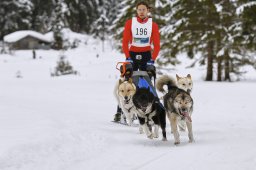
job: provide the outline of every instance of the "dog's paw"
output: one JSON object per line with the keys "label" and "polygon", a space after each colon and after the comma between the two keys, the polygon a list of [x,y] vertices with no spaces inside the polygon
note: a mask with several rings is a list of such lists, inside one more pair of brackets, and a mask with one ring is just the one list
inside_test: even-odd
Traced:
{"label": "dog's paw", "polygon": [[195,141],[193,135],[194,134],[190,134],[188,135],[189,139],[189,143],[193,143]]}
{"label": "dog's paw", "polygon": [[167,138],[164,138],[163,136],[162,141],[167,141]]}
{"label": "dog's paw", "polygon": [[151,134],[147,136],[149,139],[153,139],[154,135],[153,137],[153,134]]}
{"label": "dog's paw", "polygon": [[156,132],[153,133],[154,138],[158,138],[159,136],[160,135]]}
{"label": "dog's paw", "polygon": [[133,124],[131,119],[129,118],[127,118],[127,122],[128,126],[132,126],[132,124]]}
{"label": "dog's paw", "polygon": [[160,136],[157,134],[153,134],[153,135],[154,138],[158,138]]}
{"label": "dog's paw", "polygon": [[190,139],[189,142],[190,143],[194,143],[196,141],[194,139]]}
{"label": "dog's paw", "polygon": [[142,134],[144,133],[143,129],[140,125],[139,129],[139,133]]}
{"label": "dog's paw", "polygon": [[180,141],[175,141],[174,143],[175,145],[179,145],[180,143]]}

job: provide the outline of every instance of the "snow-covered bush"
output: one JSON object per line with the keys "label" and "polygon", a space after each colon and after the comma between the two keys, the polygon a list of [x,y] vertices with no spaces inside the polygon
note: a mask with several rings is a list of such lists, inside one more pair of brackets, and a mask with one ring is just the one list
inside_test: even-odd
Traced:
{"label": "snow-covered bush", "polygon": [[73,68],[70,63],[63,54],[57,62],[57,67],[56,65],[54,73],[51,73],[51,76],[59,76],[69,74],[77,74],[77,71],[73,70]]}

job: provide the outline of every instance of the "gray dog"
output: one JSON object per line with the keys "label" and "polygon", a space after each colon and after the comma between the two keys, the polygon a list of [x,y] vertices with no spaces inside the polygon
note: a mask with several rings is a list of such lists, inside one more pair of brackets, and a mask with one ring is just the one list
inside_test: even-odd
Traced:
{"label": "gray dog", "polygon": [[[163,98],[164,102],[164,106],[171,125],[171,129],[173,133],[175,141],[174,144],[178,144],[180,143],[180,139],[177,127],[178,123],[179,120],[183,120],[185,119],[188,131],[189,142],[193,142],[194,141],[192,128],[192,121],[191,117],[193,109],[193,100],[189,93],[177,87],[176,80],[166,75],[164,75],[157,80],[156,86],[157,90],[164,93],[165,92],[166,94],[165,94]],[[165,86],[166,85],[168,89],[167,93],[165,91],[163,87]]]}

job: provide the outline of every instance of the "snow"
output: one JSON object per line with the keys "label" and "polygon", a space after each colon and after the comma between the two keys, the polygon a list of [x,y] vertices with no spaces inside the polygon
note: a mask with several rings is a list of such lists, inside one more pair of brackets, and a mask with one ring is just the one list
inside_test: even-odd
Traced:
{"label": "snow", "polygon": [[[174,140],[170,130],[169,120],[167,123],[167,142],[163,142],[160,138],[151,140],[146,138],[145,134],[139,134],[138,127],[128,127],[110,122],[116,110],[116,102],[113,96],[113,90],[119,74],[115,67],[117,61],[124,61],[123,55],[116,51],[112,51],[109,45],[103,54],[101,50],[101,42],[90,39],[87,45],[82,44],[76,49],[69,50],[65,52],[50,50],[36,50],[37,60],[32,60],[32,50],[17,51],[12,55],[4,54],[0,55],[0,170],[70,170],[99,169],[116,170],[145,169],[212,170],[225,170],[229,169],[236,170],[254,170],[256,165],[256,150],[255,146],[256,117],[254,109],[256,91],[255,90],[255,70],[251,69],[244,77],[247,81],[230,83],[206,82],[201,80],[206,76],[204,67],[185,68],[192,62],[181,55],[182,63],[174,68],[168,73],[174,77],[177,72],[181,77],[191,73],[194,81],[194,87],[192,94],[195,104],[192,118],[195,138],[195,143],[188,143],[187,133],[181,133],[181,143],[178,147],[173,144]],[[54,69],[59,56],[64,54],[80,75],[70,75],[59,77],[50,77],[50,71]],[[18,70],[24,78],[15,78]]]}
{"label": "snow", "polygon": [[30,36],[41,40],[47,42],[51,42],[51,39],[48,38],[44,35],[38,32],[30,30],[20,30],[22,31],[17,31],[9,34],[5,36],[4,37],[4,41],[8,43],[12,43],[20,40],[28,36]]}
{"label": "snow", "polygon": [[255,5],[256,5],[256,3],[254,0],[253,2],[249,2],[245,3],[237,8],[236,10],[236,14],[239,15],[244,12],[245,7],[246,8],[249,8]]}
{"label": "snow", "polygon": [[215,4],[216,10],[218,12],[222,12],[223,8],[220,4]]}
{"label": "snow", "polygon": [[[79,40],[83,42],[84,43],[88,41],[89,39],[90,38],[86,35],[81,34],[74,32],[68,28],[63,28],[61,31],[64,40],[69,40],[67,41],[73,42],[77,40]],[[52,41],[54,40],[53,33],[52,31],[51,31],[47,33],[46,32],[45,37],[48,39]]]}
{"label": "snow", "polygon": [[220,48],[222,49],[218,51],[216,55],[218,57],[219,57],[223,56],[225,51],[225,47],[222,47],[224,48]]}

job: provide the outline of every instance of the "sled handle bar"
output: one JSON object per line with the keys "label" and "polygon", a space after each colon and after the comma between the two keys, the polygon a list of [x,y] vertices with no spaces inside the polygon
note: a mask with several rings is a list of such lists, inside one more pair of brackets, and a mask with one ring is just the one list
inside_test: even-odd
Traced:
{"label": "sled handle bar", "polygon": [[[124,77],[126,68],[126,64],[130,64],[130,62],[118,62],[116,66],[116,69],[120,71],[121,73],[121,77]],[[118,67],[121,63],[123,67],[122,68],[122,72]]]}

